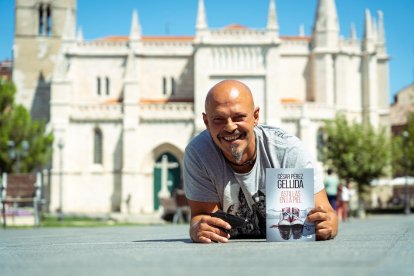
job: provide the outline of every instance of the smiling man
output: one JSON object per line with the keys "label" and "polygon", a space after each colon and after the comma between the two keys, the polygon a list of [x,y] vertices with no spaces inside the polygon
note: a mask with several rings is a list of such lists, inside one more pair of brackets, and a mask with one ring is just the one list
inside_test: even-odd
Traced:
{"label": "smiling man", "polygon": [[[315,162],[304,148],[300,140],[279,128],[258,124],[260,107],[255,107],[250,89],[244,84],[235,80],[225,80],[215,85],[207,94],[203,119],[207,129],[195,137],[187,146],[184,159],[184,186],[191,210],[190,236],[193,241],[207,243],[214,242],[227,242],[229,238],[266,238],[265,181],[265,168],[315,168],[315,207],[308,215],[309,221],[315,222],[317,239],[324,240],[335,237],[337,233],[338,221],[335,213],[328,201],[320,175],[316,169]],[[249,223],[243,227],[234,229],[226,222],[219,218],[210,216],[211,212],[219,210],[248,219]]]}

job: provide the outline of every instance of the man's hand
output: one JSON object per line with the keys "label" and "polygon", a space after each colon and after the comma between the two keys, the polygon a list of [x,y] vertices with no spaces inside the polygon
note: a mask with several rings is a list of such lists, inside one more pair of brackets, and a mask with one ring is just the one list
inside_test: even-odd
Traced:
{"label": "man's hand", "polygon": [[191,239],[195,242],[206,243],[217,242],[226,243],[231,236],[224,230],[230,230],[231,226],[223,220],[219,218],[212,217],[209,215],[198,215],[191,218],[190,233]]}
{"label": "man's hand", "polygon": [[308,220],[315,223],[316,235],[316,239],[319,240],[327,240],[332,238],[336,236],[337,230],[337,225],[336,227],[337,221],[336,216],[334,213],[333,215],[329,212],[325,210],[322,206],[318,206],[310,211],[308,215]]}
{"label": "man's hand", "polygon": [[203,243],[220,242],[224,243],[229,241],[230,235],[224,230],[230,230],[231,228],[230,224],[223,220],[222,219],[210,216],[210,214],[216,211],[220,208],[218,203],[204,202],[200,202],[196,201],[188,200],[189,205],[191,209],[191,214],[192,216],[190,224],[190,236],[193,241]]}
{"label": "man's hand", "polygon": [[338,221],[336,213],[331,207],[327,198],[325,190],[323,190],[316,194],[315,195],[315,208],[310,211],[308,215],[308,220],[315,223],[316,235],[316,240],[326,240],[334,238],[337,234],[338,230]]}

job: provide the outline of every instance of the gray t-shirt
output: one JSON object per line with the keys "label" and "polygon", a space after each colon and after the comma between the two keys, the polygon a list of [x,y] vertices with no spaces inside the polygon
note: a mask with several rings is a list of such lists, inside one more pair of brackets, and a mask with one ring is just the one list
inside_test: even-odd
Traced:
{"label": "gray t-shirt", "polygon": [[314,160],[298,138],[279,128],[260,125],[254,128],[256,139],[256,150],[257,154],[256,161],[250,172],[242,174],[235,173],[219,149],[215,144],[207,130],[194,137],[186,149],[184,159],[184,186],[187,198],[194,201],[219,203],[223,211],[249,219],[250,223],[247,227],[232,230],[231,237],[265,237],[266,233],[265,220],[265,168],[315,168],[314,194],[321,191],[324,187]]}

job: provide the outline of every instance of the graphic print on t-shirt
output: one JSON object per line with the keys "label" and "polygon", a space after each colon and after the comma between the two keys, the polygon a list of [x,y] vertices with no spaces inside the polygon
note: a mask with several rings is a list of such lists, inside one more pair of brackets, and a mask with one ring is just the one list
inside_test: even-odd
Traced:
{"label": "graphic print on t-shirt", "polygon": [[232,198],[233,201],[231,205],[227,208],[226,212],[240,217],[248,219],[249,222],[246,227],[233,229],[230,232],[231,237],[235,238],[250,237],[260,237],[264,238],[266,235],[266,218],[265,195],[262,191],[258,190],[250,199],[250,205],[244,194],[242,189],[239,187],[238,195],[237,198]]}

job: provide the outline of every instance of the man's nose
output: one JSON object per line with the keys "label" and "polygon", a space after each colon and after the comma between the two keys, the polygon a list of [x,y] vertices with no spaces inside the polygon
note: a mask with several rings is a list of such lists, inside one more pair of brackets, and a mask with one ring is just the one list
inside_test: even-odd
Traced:
{"label": "man's nose", "polygon": [[237,124],[230,118],[229,117],[226,123],[225,128],[226,131],[231,133],[237,129]]}

